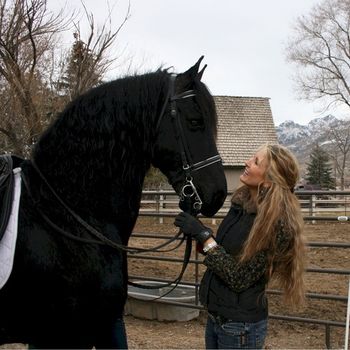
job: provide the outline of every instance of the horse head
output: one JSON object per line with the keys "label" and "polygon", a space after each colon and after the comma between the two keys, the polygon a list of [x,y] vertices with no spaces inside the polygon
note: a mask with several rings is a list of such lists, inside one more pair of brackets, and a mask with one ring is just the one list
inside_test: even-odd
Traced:
{"label": "horse head", "polygon": [[220,209],[226,197],[227,191],[226,181],[221,160],[216,147],[217,117],[214,100],[205,85],[200,81],[206,65],[200,72],[199,67],[203,57],[201,57],[196,64],[185,72],[177,75],[170,74],[168,94],[157,122],[156,135],[156,140],[153,151],[153,165],[159,168],[167,177],[170,183],[181,199],[179,204],[181,209],[185,211],[200,212],[206,216],[212,216]]}

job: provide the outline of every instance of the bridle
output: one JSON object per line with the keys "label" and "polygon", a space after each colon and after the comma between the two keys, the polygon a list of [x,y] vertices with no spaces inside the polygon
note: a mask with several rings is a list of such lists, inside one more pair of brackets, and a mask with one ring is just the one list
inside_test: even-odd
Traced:
{"label": "bridle", "polygon": [[[156,134],[157,134],[167,106],[170,102],[170,114],[174,129],[176,139],[179,140],[179,144],[181,155],[182,165],[182,169],[185,173],[185,182],[180,191],[180,200],[188,202],[186,209],[191,215],[196,216],[200,211],[203,203],[194,184],[192,173],[219,162],[223,162],[219,154],[214,155],[196,163],[193,162],[181,122],[180,118],[177,112],[176,101],[196,96],[194,90],[187,90],[179,94],[175,95],[175,86],[176,74],[171,74],[167,97],[161,111],[161,113],[157,123]],[[188,235],[186,238],[186,245],[182,267],[182,268],[178,276],[174,281],[166,283],[161,287],[173,285],[173,286],[170,290],[158,297],[151,299],[152,302],[167,295],[174,290],[181,280],[188,264],[190,259],[192,248],[192,238]],[[128,281],[128,284],[139,288],[148,289],[158,289],[160,286],[150,286]],[[180,230],[178,234],[182,234]],[[194,200],[192,204],[192,199]]]}
{"label": "bridle", "polygon": [[[179,145],[181,153],[182,165],[182,169],[185,173],[185,182],[180,191],[180,200],[189,202],[188,211],[195,216],[201,211],[202,201],[194,184],[192,173],[214,164],[222,161],[220,155],[218,154],[193,164],[188,145],[177,109],[176,101],[195,96],[194,90],[188,90],[175,96],[175,84],[176,74],[171,74],[168,92],[158,120],[156,130],[158,130],[168,105],[170,102],[170,114],[177,140],[179,140]],[[133,254],[149,252],[164,252],[167,250],[159,250],[179,238],[182,232],[180,231],[173,237],[164,243],[152,248],[142,248],[126,246],[115,242],[106,237],[84,220],[65,203],[50,184],[37,165],[33,158],[32,165],[42,180],[57,200],[72,216],[81,225],[95,238],[91,239],[77,236],[66,231],[58,226],[50,220],[37,204],[32,193],[26,178],[22,172],[22,178],[29,195],[32,199],[36,208],[46,222],[59,233],[66,237],[80,242],[104,245]],[[179,276],[173,281],[165,285],[178,284],[181,280],[190,258],[192,245],[192,239],[187,237],[183,266]],[[152,289],[157,287],[141,285],[130,281],[128,283],[135,286],[143,288]],[[173,250],[177,248],[182,244],[185,237],[183,237],[180,242]]]}
{"label": "bridle", "polygon": [[195,199],[194,200],[191,206],[191,214],[196,214],[200,212],[203,203],[194,184],[192,173],[205,168],[209,166],[222,161],[222,159],[219,154],[214,155],[196,163],[193,162],[186,138],[184,132],[180,118],[177,112],[177,106],[175,102],[195,96],[195,90],[187,90],[179,94],[175,95],[175,82],[177,75],[175,74],[171,74],[167,98],[163,106],[160,116],[158,120],[156,129],[158,134],[159,127],[165,113],[166,106],[170,103],[170,114],[174,129],[175,136],[178,141],[180,149],[182,164],[182,169],[185,174],[185,182],[180,191],[180,200],[182,201]]}

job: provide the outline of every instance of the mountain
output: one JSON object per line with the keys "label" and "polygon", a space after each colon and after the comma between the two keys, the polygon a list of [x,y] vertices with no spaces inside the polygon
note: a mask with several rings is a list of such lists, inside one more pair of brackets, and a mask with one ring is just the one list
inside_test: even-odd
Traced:
{"label": "mountain", "polygon": [[312,149],[316,143],[318,143],[326,148],[330,147],[330,141],[327,134],[327,130],[331,127],[335,128],[341,126],[342,121],[331,115],[314,119],[306,125],[302,125],[294,122],[295,121],[286,121],[276,127],[277,136],[280,144],[284,145],[290,149],[296,156],[301,166],[302,172],[305,170]]}
{"label": "mountain", "polygon": [[277,136],[280,143],[286,146],[288,146],[292,145],[298,141],[298,140],[307,138],[310,134],[310,132],[307,126],[301,125],[296,123],[292,121],[287,121],[283,123],[276,127]]}

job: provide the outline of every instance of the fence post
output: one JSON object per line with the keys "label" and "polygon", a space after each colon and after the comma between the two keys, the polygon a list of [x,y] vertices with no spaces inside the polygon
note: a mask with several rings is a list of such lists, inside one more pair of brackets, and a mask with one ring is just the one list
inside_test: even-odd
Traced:
{"label": "fence post", "polygon": [[345,344],[344,349],[347,350],[348,348],[349,340],[349,336],[350,318],[350,279],[349,277],[348,294],[347,311],[346,322],[345,339]]}
{"label": "fence post", "polygon": [[[195,305],[199,305],[199,269],[198,263],[195,263]],[[196,246],[195,253],[195,260],[198,261],[199,259],[199,254],[197,248],[197,243],[195,243],[195,248]]]}
{"label": "fence post", "polygon": [[[315,216],[316,201],[316,197],[315,195],[311,195],[310,197],[309,208],[309,212],[310,216]],[[312,220],[312,224],[315,224],[315,220]]]}
{"label": "fence post", "polygon": [[325,335],[326,339],[325,340],[326,344],[326,348],[329,349],[331,349],[330,338],[330,326],[331,325],[327,324],[325,326]]}
{"label": "fence post", "polygon": [[[165,195],[161,194],[159,196],[159,213],[161,213],[163,208],[164,208],[164,196]],[[164,219],[161,215],[159,218],[159,223],[162,224],[164,223]]]}

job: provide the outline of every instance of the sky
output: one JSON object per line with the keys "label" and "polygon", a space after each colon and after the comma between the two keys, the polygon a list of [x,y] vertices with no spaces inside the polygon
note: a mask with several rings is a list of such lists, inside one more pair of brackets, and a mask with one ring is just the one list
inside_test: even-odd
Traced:
{"label": "sky", "polygon": [[[324,110],[324,106],[319,102],[309,102],[301,100],[297,96],[293,79],[295,67],[286,61],[285,49],[297,17],[309,14],[315,4],[321,2],[317,0],[245,0],[130,0],[130,17],[118,35],[117,42],[113,54],[120,55],[119,66],[109,72],[108,79],[114,79],[131,69],[141,72],[154,70],[160,67],[173,67],[174,73],[181,73],[193,65],[204,54],[203,64],[208,65],[202,79],[213,95],[269,97],[275,126],[289,119],[304,125],[316,118],[331,114],[337,117],[345,116],[338,110]],[[129,0],[83,0],[89,12],[93,13],[96,24],[101,26],[108,15],[108,3],[113,6],[112,17],[112,27],[117,28],[125,15]],[[65,6],[70,10],[81,7],[81,0],[48,0],[49,5],[54,11]]]}

